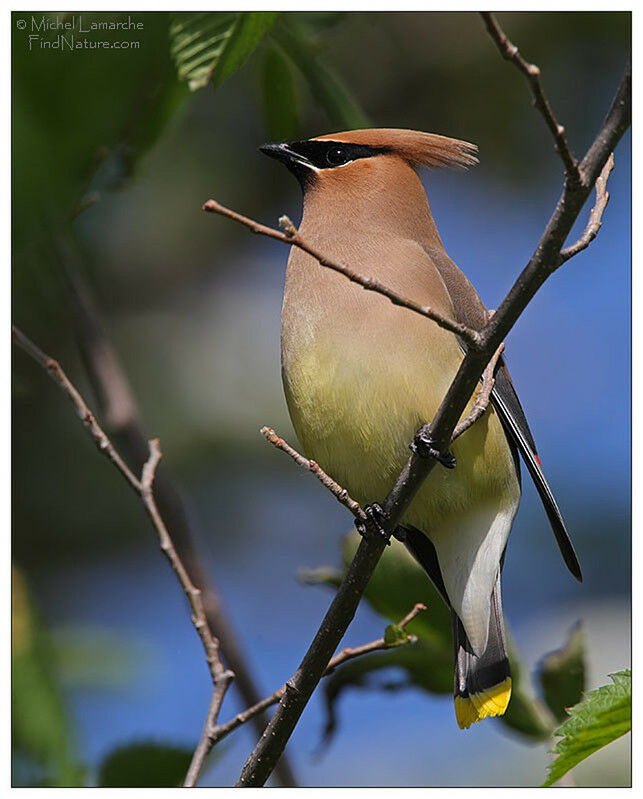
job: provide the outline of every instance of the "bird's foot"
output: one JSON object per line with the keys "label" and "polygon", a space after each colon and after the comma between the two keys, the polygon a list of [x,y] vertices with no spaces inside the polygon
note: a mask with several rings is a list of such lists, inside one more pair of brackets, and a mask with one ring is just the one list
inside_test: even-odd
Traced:
{"label": "bird's foot", "polygon": [[363,537],[375,536],[384,539],[387,545],[390,545],[390,539],[391,535],[384,529],[383,523],[387,521],[390,515],[377,503],[372,503],[364,506],[363,510],[367,517],[367,520],[355,523],[356,528],[359,534]]}
{"label": "bird's foot", "polygon": [[456,465],[456,458],[449,452],[442,452],[435,446],[435,442],[424,432],[421,430],[416,435],[409,447],[414,453],[423,458],[433,458],[446,468],[453,469]]}

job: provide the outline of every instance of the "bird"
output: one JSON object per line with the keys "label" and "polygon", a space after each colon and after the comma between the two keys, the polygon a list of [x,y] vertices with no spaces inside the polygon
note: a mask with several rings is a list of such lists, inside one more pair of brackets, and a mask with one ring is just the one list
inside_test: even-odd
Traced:
{"label": "bird", "polygon": [[[364,506],[378,509],[408,459],[409,445],[418,429],[434,416],[467,351],[466,343],[453,333],[322,266],[309,254],[293,245],[287,263],[282,310],[281,361],[284,392],[293,427],[305,453]],[[426,573],[451,611],[454,651],[454,703],[459,728],[505,712],[511,696],[511,674],[505,637],[501,595],[501,575],[508,538],[521,498],[520,456],[534,480],[564,560],[574,577],[583,581],[579,561],[540,463],[534,440],[502,356],[495,369],[491,402],[482,417],[451,445],[456,468],[434,468],[418,491],[395,532]],[[408,298],[479,331],[491,316],[468,278],[447,255],[418,172],[419,168],[468,167],[478,163],[475,144],[427,132],[393,128],[375,128],[326,134],[306,140],[262,145],[258,150],[282,163],[297,179],[303,191],[303,212],[298,230],[300,237],[328,258],[345,263]],[[473,395],[462,417],[471,411]]]}

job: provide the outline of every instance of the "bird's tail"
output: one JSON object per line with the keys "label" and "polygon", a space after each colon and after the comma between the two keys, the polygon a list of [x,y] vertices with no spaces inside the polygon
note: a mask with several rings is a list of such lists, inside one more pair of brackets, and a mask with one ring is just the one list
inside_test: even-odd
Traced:
{"label": "bird's tail", "polygon": [[470,644],[463,626],[455,611],[451,609],[453,633],[455,667],[454,672],[454,693],[456,717],[459,727],[463,729],[485,718],[504,714],[511,696],[511,680],[509,663],[504,635],[499,570],[492,596],[488,638],[486,647],[481,657],[475,654]]}

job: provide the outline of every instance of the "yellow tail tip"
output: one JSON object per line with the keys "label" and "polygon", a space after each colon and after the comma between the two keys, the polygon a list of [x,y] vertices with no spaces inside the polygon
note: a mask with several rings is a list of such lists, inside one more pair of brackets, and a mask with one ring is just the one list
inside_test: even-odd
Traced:
{"label": "yellow tail tip", "polygon": [[458,726],[462,729],[469,728],[472,723],[476,723],[488,717],[504,715],[511,696],[511,678],[508,677],[500,683],[480,693],[472,694],[467,698],[455,696],[455,709]]}

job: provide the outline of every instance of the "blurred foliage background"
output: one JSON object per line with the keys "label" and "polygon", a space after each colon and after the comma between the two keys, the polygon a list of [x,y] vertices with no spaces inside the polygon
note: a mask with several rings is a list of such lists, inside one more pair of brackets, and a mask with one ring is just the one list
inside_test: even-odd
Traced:
{"label": "blurred foliage background", "polygon": [[[255,150],[260,143],[370,125],[417,128],[474,141],[480,148],[480,166],[469,172],[422,175],[447,251],[469,276],[489,308],[496,306],[531,253],[561,190],[561,167],[522,77],[499,57],[477,13],[93,13],[44,16],[73,24],[76,39],[130,42],[129,48],[68,50],[57,37],[71,32],[40,28],[41,13],[12,14],[13,321],[63,365],[91,404],[96,406],[75,339],[65,273],[69,256],[91,291],[136,395],[146,431],[161,438],[167,464],[181,489],[204,562],[217,580],[262,691],[271,692],[294,671],[328,603],[328,592],[307,582],[332,582],[350,540],[346,513],[309,477],[264,443],[257,430],[268,423],[294,443],[279,377],[279,318],[286,249],[199,209],[210,197],[271,225],[285,212],[297,222],[301,202],[296,182]],[[450,695],[450,641],[439,601],[400,551],[389,552],[345,643],[365,643],[422,599],[431,607],[417,622],[421,648],[402,647],[341,672],[314,699],[287,749],[301,785],[538,785],[546,775],[549,721],[580,691],[606,683],[606,674],[630,664],[630,593],[630,139],[619,144],[603,228],[596,242],[544,286],[507,341],[509,364],[583,565],[585,581],[580,587],[566,574],[541,509],[529,484],[507,553],[503,594],[521,682],[506,723],[494,720],[463,733],[456,727]],[[16,351],[13,366],[13,780],[15,785],[142,784],[132,764],[166,785],[178,780],[199,734],[209,699],[209,676],[179,588],[158,550],[142,508],[110,464],[98,456],[62,395],[27,357]],[[527,59],[540,65],[547,93],[577,156],[592,142],[622,74],[631,44],[629,13],[500,13],[499,21]],[[623,739],[574,770],[578,785],[628,785],[629,742]],[[204,784],[231,785],[255,740],[246,727],[227,740],[204,776]],[[94,23],[129,19],[142,29],[80,33]],[[298,568],[331,565],[298,580]],[[231,691],[223,717],[241,708]],[[542,657],[567,642],[567,648],[553,660]],[[577,675],[560,688],[555,676]]]}

